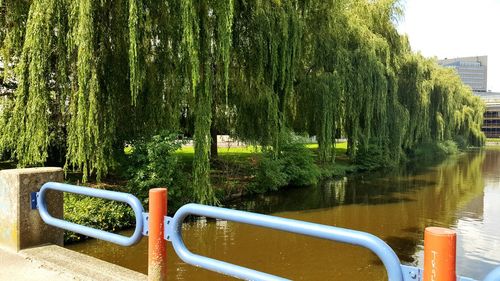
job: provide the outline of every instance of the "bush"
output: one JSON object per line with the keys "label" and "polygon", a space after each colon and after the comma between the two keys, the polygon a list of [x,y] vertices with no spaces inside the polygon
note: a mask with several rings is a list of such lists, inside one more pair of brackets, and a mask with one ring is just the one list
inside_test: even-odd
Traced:
{"label": "bush", "polygon": [[[137,196],[147,206],[149,188],[168,187],[169,199],[169,209],[174,210],[186,203],[192,196],[188,176],[182,170],[174,152],[181,147],[182,142],[178,140],[176,135],[165,132],[146,140],[140,140],[132,143],[132,145],[126,148],[123,166],[127,172],[124,176],[128,181],[125,191]],[[64,214],[67,221],[107,231],[113,232],[130,227],[135,224],[135,218],[132,209],[125,204],[97,198],[69,194],[65,194]],[[76,242],[86,237],[68,231],[65,235],[65,242]]]}
{"label": "bush", "polygon": [[359,170],[363,169],[357,165],[350,164],[334,163],[327,163],[329,164],[324,164],[320,167],[321,171],[321,178],[337,178],[346,176],[348,174],[353,173]]}
{"label": "bush", "polygon": [[276,151],[271,148],[264,151],[258,167],[255,184],[251,190],[257,192],[275,191],[282,187],[288,185],[299,186],[316,185],[320,176],[320,170],[314,161],[314,155],[305,145],[301,139],[291,135],[285,135],[281,140],[281,145],[279,151]]}
{"label": "bush", "polygon": [[457,144],[454,141],[448,140],[447,141],[431,143],[426,143],[421,145],[412,152],[412,158],[423,159],[438,159],[443,158],[447,156],[453,155],[458,153],[459,151]]}
{"label": "bush", "polygon": [[381,168],[392,167],[398,164],[394,160],[390,159],[389,154],[386,149],[385,149],[375,142],[369,144],[367,148],[360,148],[356,155],[355,163],[359,165],[362,170],[372,170]]}
{"label": "bush", "polygon": [[469,146],[469,142],[468,139],[463,136],[460,135],[456,135],[458,136],[455,136],[454,141],[459,149],[465,149]]}
{"label": "bush", "polygon": [[447,156],[457,154],[459,150],[457,145],[458,144],[453,141],[449,140],[448,141],[440,142],[437,143],[438,149],[438,153],[439,153],[444,156]]}
{"label": "bush", "polygon": [[[106,231],[114,232],[131,226],[135,224],[135,218],[132,209],[125,204],[113,201],[109,201],[103,199],[64,193],[64,216],[65,220],[75,223]],[[64,238],[65,242],[74,242],[82,240],[87,237],[71,232],[66,232]]]}
{"label": "bush", "polygon": [[270,152],[265,152],[262,156],[257,170],[256,181],[252,187],[252,191],[256,192],[261,193],[269,191],[275,191],[279,189],[279,188],[288,184],[288,179],[287,175],[284,171],[284,161],[281,159],[274,158]]}
{"label": "bush", "polygon": [[128,186],[129,192],[134,194],[141,199],[144,203],[148,203],[148,197],[149,189],[153,188],[164,187],[168,187],[169,203],[170,209],[176,209],[186,203],[192,196],[192,189],[189,183],[189,176],[183,171],[175,151],[181,148],[183,142],[177,139],[177,135],[167,132],[163,132],[147,140],[140,140],[133,143],[126,156],[127,164],[127,168]]}
{"label": "bush", "polygon": [[284,145],[281,156],[284,162],[284,172],[287,176],[289,184],[296,186],[304,186],[317,184],[320,176],[320,170],[315,163],[314,155],[303,143],[293,142],[293,141]]}

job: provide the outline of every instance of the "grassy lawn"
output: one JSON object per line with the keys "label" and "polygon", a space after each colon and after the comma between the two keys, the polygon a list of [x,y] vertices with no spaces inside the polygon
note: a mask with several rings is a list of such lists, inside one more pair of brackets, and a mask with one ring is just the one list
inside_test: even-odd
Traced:
{"label": "grassy lawn", "polygon": [[[248,146],[246,147],[227,147],[229,148],[221,147],[218,148],[218,152],[219,156],[223,158],[227,157],[236,156],[249,156],[253,154],[260,154],[262,149],[258,146]],[[194,157],[194,147],[182,147],[181,149],[177,150],[176,154],[182,157]],[[342,155],[346,153],[347,149],[347,142],[336,143],[336,149],[337,155]],[[318,143],[312,143],[310,144],[306,144],[306,147],[310,149],[315,152],[318,148]]]}
{"label": "grassy lawn", "polygon": [[[258,147],[252,146],[248,146],[246,147],[219,147],[218,150],[219,155],[236,154],[251,154],[255,153],[260,152],[260,148]],[[194,147],[192,146],[185,146],[178,150],[177,151],[176,153],[180,155],[185,155],[194,154]]]}
{"label": "grassy lawn", "polygon": [[[341,155],[346,153],[347,149],[347,142],[339,142],[341,143],[336,143],[336,151],[337,155]],[[314,143],[310,144],[306,144],[306,147],[314,151],[315,151],[318,149],[318,145],[317,143]]]}
{"label": "grassy lawn", "polygon": [[[250,183],[255,175],[261,153],[261,147],[257,146],[249,146],[245,147],[218,147],[218,159],[211,161],[211,182],[216,188],[232,194],[241,192],[245,188],[246,184]],[[194,154],[194,147],[190,146],[185,146],[175,152],[179,157],[180,162],[183,163],[183,168],[186,172],[191,173]],[[336,143],[336,158],[339,166],[350,166],[350,161],[346,155],[347,147],[347,142]],[[318,148],[318,144],[306,144],[306,147],[315,153]]]}
{"label": "grassy lawn", "polygon": [[[248,164],[252,164],[254,167],[258,157],[259,157],[262,152],[260,146],[249,146],[245,147],[219,147],[218,152],[218,158],[214,164],[216,169],[218,164],[223,164],[227,167],[227,162],[232,162],[240,166],[242,165],[251,168]],[[194,147],[190,146],[185,146],[175,152],[179,157],[181,162],[185,163],[186,170],[191,169],[191,165],[194,157]],[[346,155],[347,147],[347,142],[336,143],[336,155],[339,161],[345,163],[349,162]],[[310,144],[306,144],[307,148],[316,153],[318,146],[317,142]]]}
{"label": "grassy lawn", "polygon": [[500,138],[487,138],[486,141],[489,142],[500,142]]}

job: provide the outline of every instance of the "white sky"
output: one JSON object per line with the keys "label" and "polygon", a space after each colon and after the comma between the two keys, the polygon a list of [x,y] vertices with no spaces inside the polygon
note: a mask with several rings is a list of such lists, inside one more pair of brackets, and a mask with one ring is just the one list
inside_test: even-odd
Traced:
{"label": "white sky", "polygon": [[412,50],[421,52],[424,56],[431,57],[435,56],[439,59],[469,56],[475,56],[488,55],[488,89],[500,93],[500,0],[402,0],[406,14],[399,24],[398,31],[408,34]]}

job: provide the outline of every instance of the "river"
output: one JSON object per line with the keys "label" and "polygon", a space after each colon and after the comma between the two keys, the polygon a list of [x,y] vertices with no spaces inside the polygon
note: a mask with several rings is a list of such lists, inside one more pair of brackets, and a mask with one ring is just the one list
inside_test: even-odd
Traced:
{"label": "river", "polygon": [[[317,187],[291,189],[284,192],[253,197],[233,203],[228,207],[369,232],[386,241],[397,253],[403,264],[423,266],[423,231],[426,226],[439,226],[454,229],[457,233],[457,274],[481,280],[490,271],[500,264],[500,149],[487,149],[468,152],[434,165],[424,163],[414,164],[396,171],[361,174],[334,181],[329,181]],[[194,252],[295,280],[386,280],[385,269],[376,256],[365,249],[282,232],[223,221],[201,219],[184,224],[183,228],[185,244]],[[67,246],[69,248],[147,274],[147,239],[143,239],[137,246],[126,248],[95,240]],[[168,280],[235,280],[187,265],[180,262],[169,243],[168,248]]]}

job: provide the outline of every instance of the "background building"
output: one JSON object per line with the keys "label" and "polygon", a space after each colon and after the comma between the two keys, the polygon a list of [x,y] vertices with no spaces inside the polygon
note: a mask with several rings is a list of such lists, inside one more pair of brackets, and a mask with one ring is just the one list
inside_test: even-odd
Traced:
{"label": "background building", "polygon": [[454,68],[457,72],[465,84],[470,86],[476,95],[480,97],[486,104],[486,111],[484,115],[484,122],[482,128],[482,130],[488,138],[500,138],[500,93],[491,92],[487,90],[487,56],[478,56],[474,57],[467,57],[439,60],[438,63],[445,67]]}
{"label": "background building", "polygon": [[486,106],[486,111],[484,115],[484,120],[482,130],[488,138],[500,138],[500,93],[490,92],[483,93],[475,93],[485,102]]}
{"label": "background building", "polygon": [[474,92],[487,92],[487,56],[477,56],[475,57],[466,57],[450,59],[439,60],[438,63],[445,67],[453,68],[457,71],[463,82],[471,87]]}
{"label": "background building", "polygon": [[487,110],[484,115],[484,122],[482,128],[482,130],[488,138],[500,138],[500,103],[496,103],[498,104],[487,104]]}

